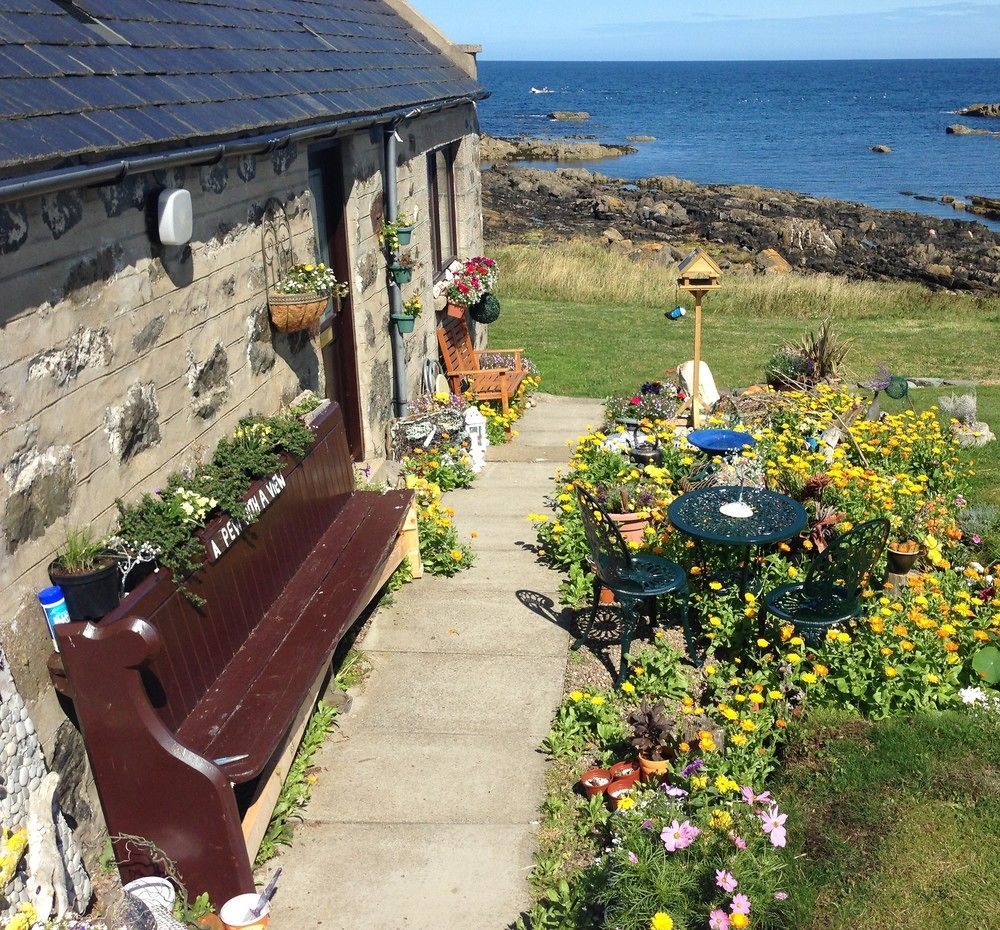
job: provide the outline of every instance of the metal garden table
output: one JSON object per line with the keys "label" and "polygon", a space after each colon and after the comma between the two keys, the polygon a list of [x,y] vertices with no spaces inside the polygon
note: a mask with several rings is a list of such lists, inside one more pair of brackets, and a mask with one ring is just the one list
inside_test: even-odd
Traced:
{"label": "metal garden table", "polygon": [[728,516],[719,511],[723,505],[737,501],[741,492],[740,487],[727,485],[699,489],[676,498],[668,508],[670,522],[675,528],[699,542],[747,549],[739,582],[741,593],[747,593],[750,579],[749,571],[753,548],[771,545],[791,538],[806,528],[808,521],[806,511],[800,503],[785,495],[763,489],[746,487],[742,488],[742,500],[753,509],[752,515],[745,518]]}

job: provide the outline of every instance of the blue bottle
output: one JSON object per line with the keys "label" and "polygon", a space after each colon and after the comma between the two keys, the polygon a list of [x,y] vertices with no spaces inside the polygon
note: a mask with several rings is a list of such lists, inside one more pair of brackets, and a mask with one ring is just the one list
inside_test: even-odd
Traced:
{"label": "blue bottle", "polygon": [[665,315],[667,318],[675,321],[680,319],[686,315],[686,309],[682,306],[677,306],[672,310],[668,311]]}
{"label": "blue bottle", "polygon": [[61,587],[56,584],[45,588],[38,592],[37,597],[43,609],[53,642],[58,652],[58,644],[55,634],[55,625],[62,623],[67,623],[71,620]]}

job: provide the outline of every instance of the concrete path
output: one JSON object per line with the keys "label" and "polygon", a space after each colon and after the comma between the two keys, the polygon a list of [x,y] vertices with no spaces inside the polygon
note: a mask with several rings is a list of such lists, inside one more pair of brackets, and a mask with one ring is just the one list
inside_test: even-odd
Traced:
{"label": "concrete path", "polygon": [[520,435],[513,443],[494,448],[473,489],[448,494],[463,539],[476,530],[477,563],[452,579],[427,577],[400,590],[392,608],[379,610],[361,646],[374,665],[364,690],[318,757],[319,778],[292,847],[280,857],[283,876],[271,921],[276,930],[504,930],[530,902],[528,883],[544,779],[544,759],[537,751],[561,696],[569,638],[552,608],[560,576],[540,566],[523,545],[534,540],[527,513],[542,511],[556,467],[568,458],[567,442],[601,419],[599,402],[543,396],[519,423]]}

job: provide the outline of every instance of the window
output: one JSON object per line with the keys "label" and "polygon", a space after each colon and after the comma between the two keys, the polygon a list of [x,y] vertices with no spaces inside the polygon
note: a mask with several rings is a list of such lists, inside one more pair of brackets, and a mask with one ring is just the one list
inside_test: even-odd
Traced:
{"label": "window", "polygon": [[458,251],[455,194],[454,166],[457,142],[428,152],[428,180],[429,204],[432,227],[432,251],[435,275],[441,274],[456,257]]}

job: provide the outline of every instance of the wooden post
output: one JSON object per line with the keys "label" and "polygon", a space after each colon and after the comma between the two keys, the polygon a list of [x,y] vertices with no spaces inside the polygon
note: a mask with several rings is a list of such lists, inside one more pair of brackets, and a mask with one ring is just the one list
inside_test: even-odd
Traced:
{"label": "wooden post", "polygon": [[700,383],[702,308],[703,291],[693,291],[695,303],[694,355],[694,365],[692,381],[691,414],[691,426],[699,429],[701,424],[700,409]]}

